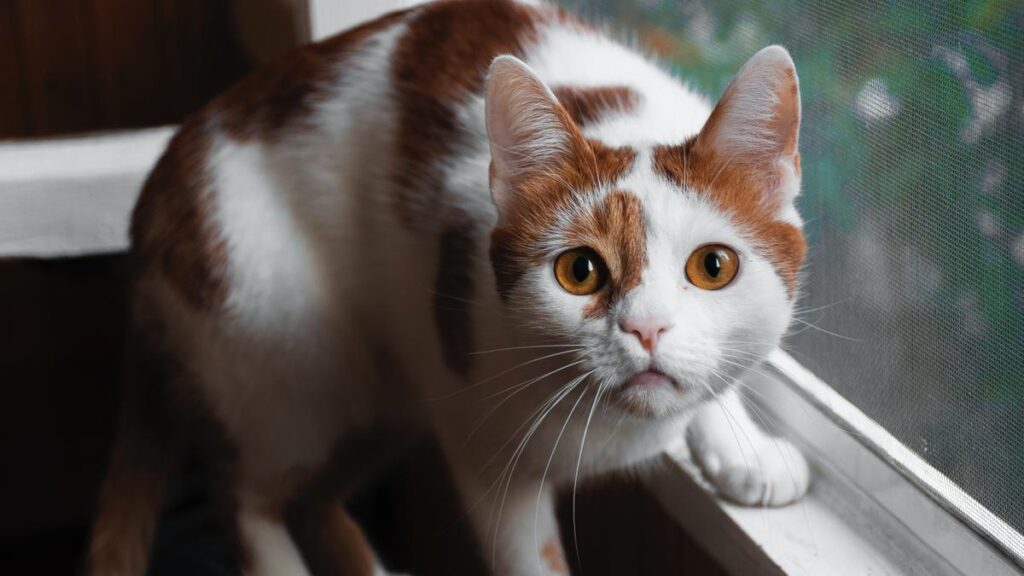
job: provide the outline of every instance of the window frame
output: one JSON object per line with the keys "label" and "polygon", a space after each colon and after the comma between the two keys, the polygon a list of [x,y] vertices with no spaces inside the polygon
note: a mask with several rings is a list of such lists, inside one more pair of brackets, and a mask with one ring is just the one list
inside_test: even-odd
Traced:
{"label": "window frame", "polygon": [[930,574],[1024,574],[1024,560],[1014,552],[1024,541],[1016,532],[780,348],[744,380],[759,393],[746,398],[769,417],[775,431],[800,447],[812,467],[812,490],[800,503],[781,509],[742,508],[716,499],[705,505],[691,493],[702,490],[698,471],[687,460],[685,442],[666,453],[657,471],[646,479],[647,486],[669,512],[733,574]]}

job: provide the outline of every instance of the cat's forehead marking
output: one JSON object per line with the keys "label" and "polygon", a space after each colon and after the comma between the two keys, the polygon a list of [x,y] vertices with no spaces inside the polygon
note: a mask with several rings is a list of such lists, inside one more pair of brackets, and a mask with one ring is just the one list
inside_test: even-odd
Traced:
{"label": "cat's forehead marking", "polygon": [[623,190],[615,190],[605,195],[592,209],[582,212],[566,232],[565,237],[569,244],[590,247],[599,253],[607,265],[610,277],[608,286],[591,297],[591,301],[584,309],[584,318],[598,318],[606,314],[614,302],[640,284],[647,264],[645,219],[640,198],[633,193]]}
{"label": "cat's forehead marking", "polygon": [[692,139],[680,145],[655,146],[652,152],[652,166],[655,172],[675,185],[694,192],[712,203],[752,237],[756,248],[773,263],[792,296],[796,291],[799,268],[806,252],[806,243],[800,230],[792,224],[778,219],[779,205],[764,199],[774,197],[767,188],[775,184],[755,177],[741,166],[730,164],[730,158],[704,157],[694,152]]}
{"label": "cat's forehead marking", "polygon": [[504,216],[501,223],[495,228],[491,238],[491,256],[496,276],[498,291],[506,297],[526,270],[539,263],[547,256],[551,238],[565,233],[566,229],[577,216],[580,207],[588,205],[598,192],[606,189],[630,171],[637,157],[637,150],[626,147],[613,148],[596,141],[587,141],[587,147],[592,154],[585,165],[565,165],[561,171],[541,175],[521,184],[516,192],[519,199],[518,206],[513,212]]}
{"label": "cat's forehead marking", "polygon": [[599,86],[583,87],[563,85],[553,87],[552,90],[559,102],[578,126],[583,127],[603,120],[610,116],[621,114],[626,114],[634,110],[639,103],[641,98],[640,94],[628,86]]}

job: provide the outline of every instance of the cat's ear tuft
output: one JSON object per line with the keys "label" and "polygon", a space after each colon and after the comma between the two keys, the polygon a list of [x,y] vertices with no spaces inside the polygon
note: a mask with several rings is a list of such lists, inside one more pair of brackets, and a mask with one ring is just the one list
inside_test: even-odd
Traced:
{"label": "cat's ear tuft", "polygon": [[749,59],[726,90],[694,144],[695,151],[706,157],[714,157],[736,169],[750,170],[754,176],[770,183],[771,197],[765,199],[777,206],[780,218],[799,224],[799,217],[793,207],[793,201],[799,192],[800,180],[800,162],[798,144],[801,111],[799,83],[794,63],[788,52],[782,46],[772,45],[761,50]]}
{"label": "cat's ear tuft", "polygon": [[571,165],[589,150],[580,132],[552,92],[525,63],[512,56],[500,56],[493,61],[486,81],[486,122],[491,154],[491,189],[493,198],[500,215],[509,211],[517,200],[516,189],[523,182],[538,175],[549,174]]}

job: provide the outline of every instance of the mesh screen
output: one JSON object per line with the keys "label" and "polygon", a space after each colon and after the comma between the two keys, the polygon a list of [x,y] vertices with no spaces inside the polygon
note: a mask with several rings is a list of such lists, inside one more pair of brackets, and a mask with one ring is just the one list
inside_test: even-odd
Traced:
{"label": "mesh screen", "polygon": [[801,204],[811,248],[799,316],[785,347],[800,361],[1018,531],[1024,530],[1024,301],[1024,9],[1021,2],[994,1],[820,2],[815,0],[751,2],[731,0],[706,1],[567,0],[562,3],[593,20],[607,22],[669,60],[679,74],[712,95],[718,95],[741,64],[760,47],[779,42],[791,50],[801,78],[804,115],[801,142],[805,186]]}

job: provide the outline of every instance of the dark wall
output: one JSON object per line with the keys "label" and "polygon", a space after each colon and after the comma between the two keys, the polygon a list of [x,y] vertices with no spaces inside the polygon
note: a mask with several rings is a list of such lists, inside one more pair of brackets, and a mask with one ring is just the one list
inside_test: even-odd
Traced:
{"label": "dark wall", "polygon": [[113,434],[125,312],[124,257],[106,256],[67,260],[0,260],[0,437],[0,554],[23,574],[71,574],[76,563]]}
{"label": "dark wall", "polygon": [[177,122],[243,74],[250,66],[237,40],[231,0],[0,0],[0,109],[0,138],[52,135],[97,130],[147,126]]}

